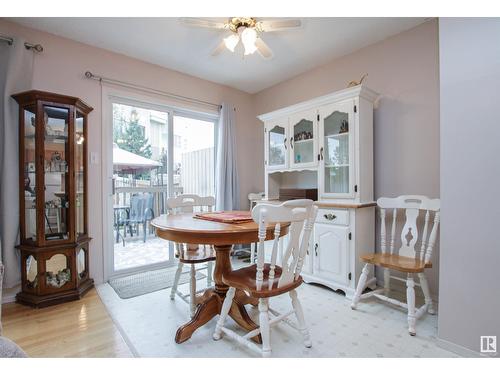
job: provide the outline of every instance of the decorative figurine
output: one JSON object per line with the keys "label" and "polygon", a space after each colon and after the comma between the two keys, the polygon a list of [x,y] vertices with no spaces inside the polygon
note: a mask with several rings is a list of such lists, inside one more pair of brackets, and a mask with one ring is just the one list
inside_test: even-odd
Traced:
{"label": "decorative figurine", "polygon": [[342,120],[339,132],[339,134],[346,133],[349,131],[348,124],[347,120],[343,119],[345,120]]}
{"label": "decorative figurine", "polygon": [[348,86],[348,88],[357,86],[362,84],[363,80],[369,75],[367,73],[362,76],[362,78],[358,81],[360,82],[356,81],[351,81],[349,82],[347,88]]}

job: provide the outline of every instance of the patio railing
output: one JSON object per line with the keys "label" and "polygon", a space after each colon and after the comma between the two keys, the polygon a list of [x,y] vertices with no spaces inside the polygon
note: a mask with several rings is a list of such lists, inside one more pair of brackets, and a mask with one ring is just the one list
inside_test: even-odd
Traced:
{"label": "patio railing", "polygon": [[[214,185],[215,172],[214,165],[214,148],[207,148],[199,150],[183,153],[180,173],[174,174],[174,187],[173,195],[176,196],[183,193],[196,194],[203,196],[215,196]],[[168,197],[168,190],[166,185],[155,185],[149,180],[134,179],[133,177],[127,177],[115,176],[115,188],[114,205],[119,206],[129,206],[131,195],[141,193],[153,193],[153,209],[155,216],[161,215],[166,213],[166,200]],[[160,181],[167,181],[167,176],[165,173]],[[158,175],[155,180],[158,181]]]}

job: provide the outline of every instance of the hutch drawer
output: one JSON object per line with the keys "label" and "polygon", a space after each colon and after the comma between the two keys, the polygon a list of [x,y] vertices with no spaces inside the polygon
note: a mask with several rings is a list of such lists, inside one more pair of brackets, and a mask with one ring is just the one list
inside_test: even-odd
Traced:
{"label": "hutch drawer", "polygon": [[349,225],[349,211],[346,209],[319,209],[317,217],[315,222],[322,223],[341,225]]}

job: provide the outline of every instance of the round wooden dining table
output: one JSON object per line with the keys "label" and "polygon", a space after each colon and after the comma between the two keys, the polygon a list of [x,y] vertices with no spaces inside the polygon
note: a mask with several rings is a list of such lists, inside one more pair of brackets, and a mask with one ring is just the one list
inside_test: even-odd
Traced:
{"label": "round wooden dining table", "polygon": [[[196,329],[204,325],[220,313],[222,305],[229,287],[223,283],[222,276],[232,271],[230,255],[233,245],[240,244],[246,244],[258,242],[258,223],[252,222],[233,224],[223,223],[195,218],[192,213],[170,215],[162,215],[154,219],[151,223],[160,238],[179,243],[206,245],[214,245],[216,256],[214,275],[215,286],[205,290],[201,296],[197,296],[197,310],[190,321],[178,328],[175,338],[176,343],[181,343],[189,339]],[[248,331],[255,330],[259,326],[250,318],[245,308],[246,304],[256,305],[257,301],[249,297],[241,291],[237,291],[230,310],[229,315],[243,328]],[[267,230],[266,240],[274,239],[274,225],[270,225]],[[282,225],[280,236],[288,234],[288,225]],[[256,342],[261,343],[260,335],[255,337]],[[234,211],[234,213],[244,213],[244,211]]]}

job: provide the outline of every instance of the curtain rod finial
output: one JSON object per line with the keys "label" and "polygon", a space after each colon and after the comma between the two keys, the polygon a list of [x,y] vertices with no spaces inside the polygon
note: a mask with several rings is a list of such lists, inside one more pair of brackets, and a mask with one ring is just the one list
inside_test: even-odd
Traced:
{"label": "curtain rod finial", "polygon": [[93,75],[90,71],[86,71],[85,73],[85,77],[88,78],[92,78],[93,76]]}

